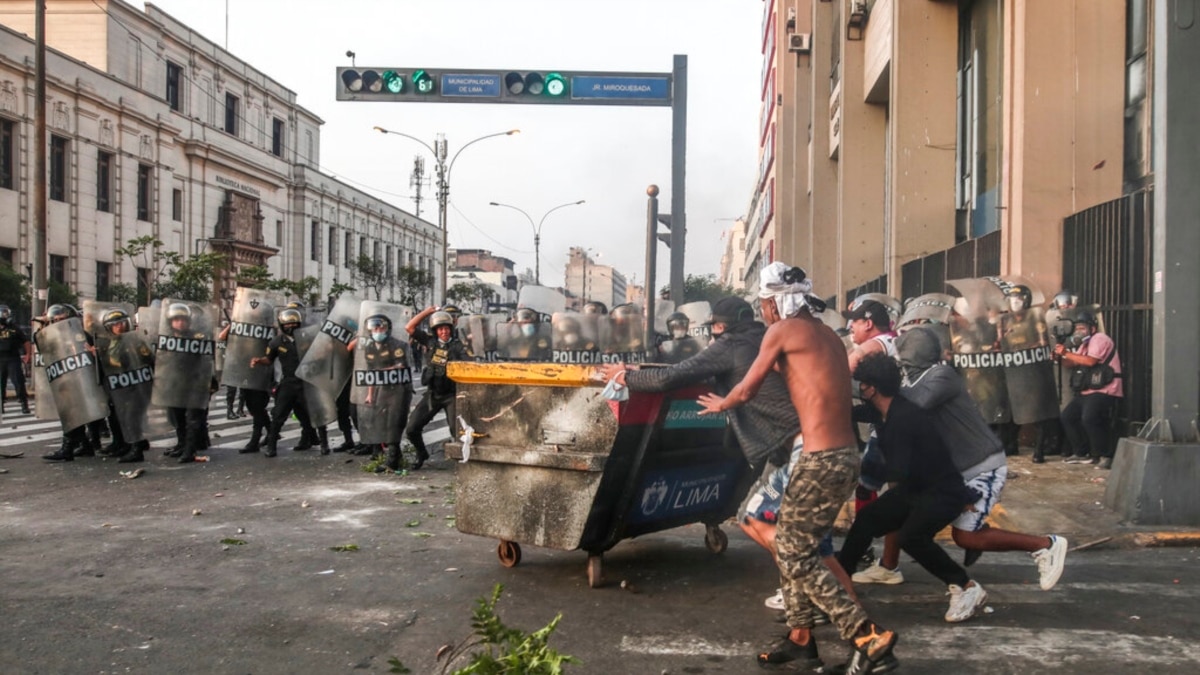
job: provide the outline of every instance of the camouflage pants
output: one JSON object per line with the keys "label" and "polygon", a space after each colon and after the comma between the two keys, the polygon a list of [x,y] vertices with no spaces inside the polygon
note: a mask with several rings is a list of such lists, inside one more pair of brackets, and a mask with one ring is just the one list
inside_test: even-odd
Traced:
{"label": "camouflage pants", "polygon": [[856,446],[839,449],[802,453],[793,470],[782,502],[776,538],[776,548],[788,625],[793,628],[810,628],[814,626],[814,611],[819,609],[827,614],[844,639],[849,639],[867,618],[863,609],[851,600],[845,590],[822,562],[818,553],[818,543],[831,530],[841,506],[852,493],[857,483],[860,459]]}

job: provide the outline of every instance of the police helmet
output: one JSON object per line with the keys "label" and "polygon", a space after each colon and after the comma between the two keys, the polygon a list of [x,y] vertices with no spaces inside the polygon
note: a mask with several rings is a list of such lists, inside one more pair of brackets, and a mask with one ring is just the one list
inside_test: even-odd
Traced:
{"label": "police helmet", "polygon": [[102,325],[111,332],[117,325],[122,325],[126,331],[131,331],[133,327],[131,318],[126,311],[117,308],[106,310],[102,318]]}
{"label": "police helmet", "polygon": [[517,323],[537,323],[539,320],[539,315],[534,309],[522,307],[518,309],[513,317]]}
{"label": "police helmet", "polygon": [[303,315],[301,310],[289,307],[283,310],[279,313],[278,322],[281,328],[297,328],[303,323]]}
{"label": "police helmet", "polygon": [[690,321],[686,315],[681,312],[675,312],[667,317],[666,324],[669,332],[679,328],[686,331],[690,325]]}
{"label": "police helmet", "polygon": [[1032,307],[1032,294],[1029,288],[1025,285],[1017,284],[1006,289],[1005,294],[1007,298],[1019,297],[1022,301],[1025,308]]}
{"label": "police helmet", "polygon": [[292,301],[286,304],[286,309],[295,309],[304,312],[306,308],[305,304],[299,301]]}
{"label": "police helmet", "polygon": [[457,305],[448,303],[441,307],[441,311],[450,315],[455,322],[462,314],[462,310]]}
{"label": "police helmet", "polygon": [[1069,289],[1062,289],[1054,297],[1052,303],[1052,307],[1060,309],[1074,307],[1077,303],[1077,297]]}
{"label": "police helmet", "polygon": [[46,316],[48,321],[52,323],[71,318],[72,314],[70,306],[63,304],[54,304],[47,307]]}
{"label": "police helmet", "polygon": [[183,319],[190,323],[192,316],[190,307],[184,303],[173,303],[167,307],[166,317],[168,324],[176,319]]}
{"label": "police helmet", "polygon": [[608,309],[604,302],[597,301],[588,301],[583,307],[583,314],[589,314],[604,315],[608,314]]}
{"label": "police helmet", "polygon": [[454,319],[448,311],[437,311],[432,314],[430,318],[430,329],[435,330],[441,326],[448,326],[453,328],[455,323]]}
{"label": "police helmet", "polygon": [[611,314],[614,321],[622,322],[627,321],[635,317],[639,314],[637,307],[630,303],[624,303],[613,308]]}
{"label": "police helmet", "polygon": [[385,332],[390,335],[392,331],[392,320],[384,314],[375,314],[368,317],[365,322],[365,327],[369,333],[375,332],[377,328],[383,327]]}

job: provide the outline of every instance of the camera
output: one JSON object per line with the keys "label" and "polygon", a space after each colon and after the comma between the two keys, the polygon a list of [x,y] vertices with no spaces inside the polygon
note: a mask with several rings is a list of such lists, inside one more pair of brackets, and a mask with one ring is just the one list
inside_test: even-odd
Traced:
{"label": "camera", "polygon": [[1049,327],[1051,333],[1057,342],[1062,343],[1067,342],[1074,332],[1074,324],[1070,319],[1064,318],[1060,318],[1052,323]]}

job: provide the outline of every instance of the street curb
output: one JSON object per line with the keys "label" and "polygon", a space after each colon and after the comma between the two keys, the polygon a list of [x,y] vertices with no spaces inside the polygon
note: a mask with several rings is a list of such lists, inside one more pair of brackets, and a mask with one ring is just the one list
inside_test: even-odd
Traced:
{"label": "street curb", "polygon": [[1116,538],[1118,541],[1131,547],[1147,548],[1152,547],[1177,547],[1200,546],[1200,531],[1172,532],[1162,531],[1158,532],[1138,532],[1121,535]]}

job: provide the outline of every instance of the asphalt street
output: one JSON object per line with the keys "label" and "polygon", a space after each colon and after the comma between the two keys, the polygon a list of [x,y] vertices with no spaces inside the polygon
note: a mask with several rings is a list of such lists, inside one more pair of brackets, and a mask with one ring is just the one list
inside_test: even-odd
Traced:
{"label": "asphalt street", "polygon": [[[550,645],[583,661],[569,673],[760,673],[751,656],[785,630],[761,602],[778,584],[771,559],[729,523],[729,549],[717,556],[705,548],[703,526],[693,525],[622,542],[604,556],[605,586],[588,588],[584,553],[525,547],[522,563],[510,569],[498,564],[495,541],[455,530],[454,466],[437,451],[426,469],[407,475],[374,475],[360,470],[365,458],[287,451],[298,430],[290,423],[278,458],[236,454],[250,432],[248,419],[229,421],[219,395],[210,416],[215,446],[208,462],[184,466],[161,456],[168,442],[157,441],[148,462],[132,466],[94,457],[53,465],[39,459],[59,438],[58,424],[14,414],[11,400],[0,433],[2,452],[24,457],[0,460],[0,593],[7,616],[0,634],[0,673],[305,673],[388,672],[388,658],[398,657],[416,673],[439,672],[436,651],[469,635],[472,607],[499,582],[506,588],[498,612],[508,624],[530,631],[563,614]],[[901,673],[1194,673],[1200,670],[1197,569],[1200,557],[1194,548],[1075,551],[1057,588],[1039,591],[1036,567],[1026,554],[987,554],[970,571],[989,593],[989,610],[962,624],[945,624],[946,589],[905,557],[903,585],[859,587],[865,606],[876,620],[900,632]],[[837,664],[846,655],[832,628],[816,633],[824,660]],[[435,442],[449,435],[441,418],[426,437]],[[119,474],[135,466],[146,469],[136,480]]]}

